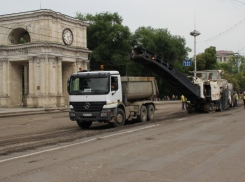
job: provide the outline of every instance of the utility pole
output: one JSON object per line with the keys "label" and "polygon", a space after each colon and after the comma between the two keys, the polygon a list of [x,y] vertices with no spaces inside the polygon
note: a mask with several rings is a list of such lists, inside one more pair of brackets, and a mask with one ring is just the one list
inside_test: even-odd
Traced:
{"label": "utility pole", "polygon": [[195,10],[194,12],[194,31],[190,32],[190,35],[193,36],[194,36],[194,56],[195,70],[194,69],[195,73],[194,71],[194,77],[196,77],[196,36],[200,35],[200,32],[196,31],[196,25],[195,14]]}
{"label": "utility pole", "polygon": [[237,60],[238,72],[239,74],[240,70],[240,63],[241,59],[240,61],[240,56],[238,52],[236,53],[234,53]]}
{"label": "utility pole", "polygon": [[194,36],[194,56],[195,68],[194,72],[195,70],[194,74],[194,77],[196,77],[196,36],[200,35],[200,32],[199,32],[195,30],[194,31],[189,33],[191,34],[189,35]]}

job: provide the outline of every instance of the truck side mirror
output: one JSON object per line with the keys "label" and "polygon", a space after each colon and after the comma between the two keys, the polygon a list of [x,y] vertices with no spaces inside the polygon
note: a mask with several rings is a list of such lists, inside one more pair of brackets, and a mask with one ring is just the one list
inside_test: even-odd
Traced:
{"label": "truck side mirror", "polygon": [[112,91],[111,92],[113,96],[116,92],[116,90],[114,90]]}

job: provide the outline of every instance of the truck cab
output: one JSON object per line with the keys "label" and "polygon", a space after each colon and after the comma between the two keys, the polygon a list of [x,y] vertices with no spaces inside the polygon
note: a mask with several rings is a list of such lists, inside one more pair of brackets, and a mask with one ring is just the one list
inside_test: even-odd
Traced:
{"label": "truck cab", "polygon": [[71,120],[76,121],[80,124],[82,128],[89,128],[93,121],[101,121],[108,122],[112,120],[112,118],[116,116],[117,109],[120,104],[122,104],[122,93],[120,76],[118,71],[96,71],[92,72],[88,71],[81,71],[71,75],[68,82],[69,104],[70,110],[69,115]]}

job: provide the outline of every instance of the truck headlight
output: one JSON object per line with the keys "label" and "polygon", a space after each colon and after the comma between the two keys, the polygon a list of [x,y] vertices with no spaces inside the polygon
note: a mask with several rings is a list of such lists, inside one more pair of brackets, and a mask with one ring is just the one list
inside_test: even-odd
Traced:
{"label": "truck headlight", "polygon": [[102,112],[101,115],[101,117],[107,117],[108,113],[106,112]]}

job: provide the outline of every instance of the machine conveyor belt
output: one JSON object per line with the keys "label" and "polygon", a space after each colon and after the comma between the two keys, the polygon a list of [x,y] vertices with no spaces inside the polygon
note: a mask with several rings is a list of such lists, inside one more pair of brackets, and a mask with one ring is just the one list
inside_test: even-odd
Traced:
{"label": "machine conveyor belt", "polygon": [[187,76],[174,69],[174,67],[165,60],[159,56],[145,49],[140,47],[141,48],[137,48],[133,49],[133,53],[130,57],[132,61],[139,63],[147,68],[151,69],[153,71],[177,90],[178,90],[180,94],[182,94],[188,98],[188,100],[202,100],[204,99],[200,99],[200,92],[199,87],[191,82]]}

